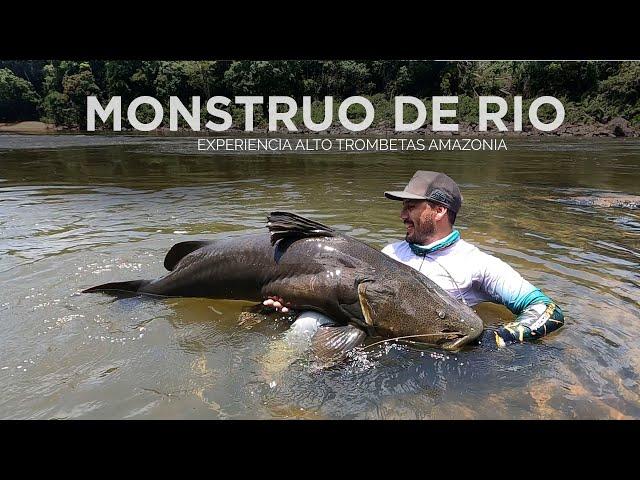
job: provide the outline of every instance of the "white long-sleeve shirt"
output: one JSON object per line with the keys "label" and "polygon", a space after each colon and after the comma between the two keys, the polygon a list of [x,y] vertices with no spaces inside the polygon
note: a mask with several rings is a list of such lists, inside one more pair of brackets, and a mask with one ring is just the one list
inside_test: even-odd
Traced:
{"label": "white long-sleeve shirt", "polygon": [[414,254],[408,242],[402,241],[387,245],[381,252],[392,258],[408,265],[422,273],[454,297],[471,306],[487,301],[502,304],[517,315],[533,303],[551,303],[550,299],[506,263],[499,259],[482,251],[460,238],[451,245],[438,249],[438,245],[446,243],[454,233],[426,247],[436,249],[424,256]]}

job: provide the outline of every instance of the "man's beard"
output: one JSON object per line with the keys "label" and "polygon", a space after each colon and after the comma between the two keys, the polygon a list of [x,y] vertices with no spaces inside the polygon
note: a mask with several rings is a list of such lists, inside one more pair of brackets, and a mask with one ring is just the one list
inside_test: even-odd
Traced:
{"label": "man's beard", "polygon": [[411,234],[407,233],[405,239],[407,242],[412,243],[419,244],[423,245],[428,243],[427,239],[435,233],[435,225],[432,218],[428,217],[418,228],[414,222],[413,225],[413,233]]}

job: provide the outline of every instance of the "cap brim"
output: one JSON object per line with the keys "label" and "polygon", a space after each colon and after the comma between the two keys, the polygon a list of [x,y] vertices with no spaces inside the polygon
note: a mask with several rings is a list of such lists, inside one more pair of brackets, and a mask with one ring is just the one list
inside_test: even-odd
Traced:
{"label": "cap brim", "polygon": [[396,200],[426,200],[427,198],[426,196],[422,196],[413,194],[403,191],[388,191],[384,192],[385,196],[389,199]]}

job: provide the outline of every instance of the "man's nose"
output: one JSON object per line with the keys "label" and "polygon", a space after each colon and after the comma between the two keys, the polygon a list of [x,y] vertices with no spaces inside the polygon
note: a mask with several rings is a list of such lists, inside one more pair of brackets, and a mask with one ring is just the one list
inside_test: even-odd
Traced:
{"label": "man's nose", "polygon": [[400,217],[402,220],[406,220],[408,217],[408,210],[406,208],[402,208],[400,213]]}

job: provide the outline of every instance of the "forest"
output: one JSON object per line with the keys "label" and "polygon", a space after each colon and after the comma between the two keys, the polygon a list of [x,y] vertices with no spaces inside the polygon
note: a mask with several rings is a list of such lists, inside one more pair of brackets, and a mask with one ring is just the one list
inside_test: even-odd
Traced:
{"label": "forest", "polygon": [[[427,106],[434,95],[459,95],[458,118],[463,121],[478,122],[478,96],[494,95],[506,98],[522,95],[525,107],[538,96],[549,95],[561,100],[566,110],[565,124],[604,124],[619,116],[635,128],[640,127],[640,62],[500,61],[360,61],[356,60],[200,61],[182,61],[100,60],[72,61],[59,60],[9,61],[0,61],[0,122],[7,123],[34,120],[70,129],[86,129],[87,96],[95,96],[106,103],[112,96],[120,96],[124,105],[140,95],[169,100],[169,96],[177,96],[187,104],[193,96],[284,95],[292,97],[300,103],[303,96],[314,97],[312,117],[317,118],[324,112],[323,98],[331,95],[337,100],[360,94],[371,100],[376,112],[374,126],[393,125],[394,96],[407,95],[422,98]],[[244,107],[230,104],[229,110],[235,126],[244,123]],[[267,123],[267,104],[256,109],[255,126],[264,128]],[[365,113],[356,111],[349,113],[355,118]],[[123,128],[128,126],[126,116],[122,120]],[[513,120],[511,111],[505,119]]]}

